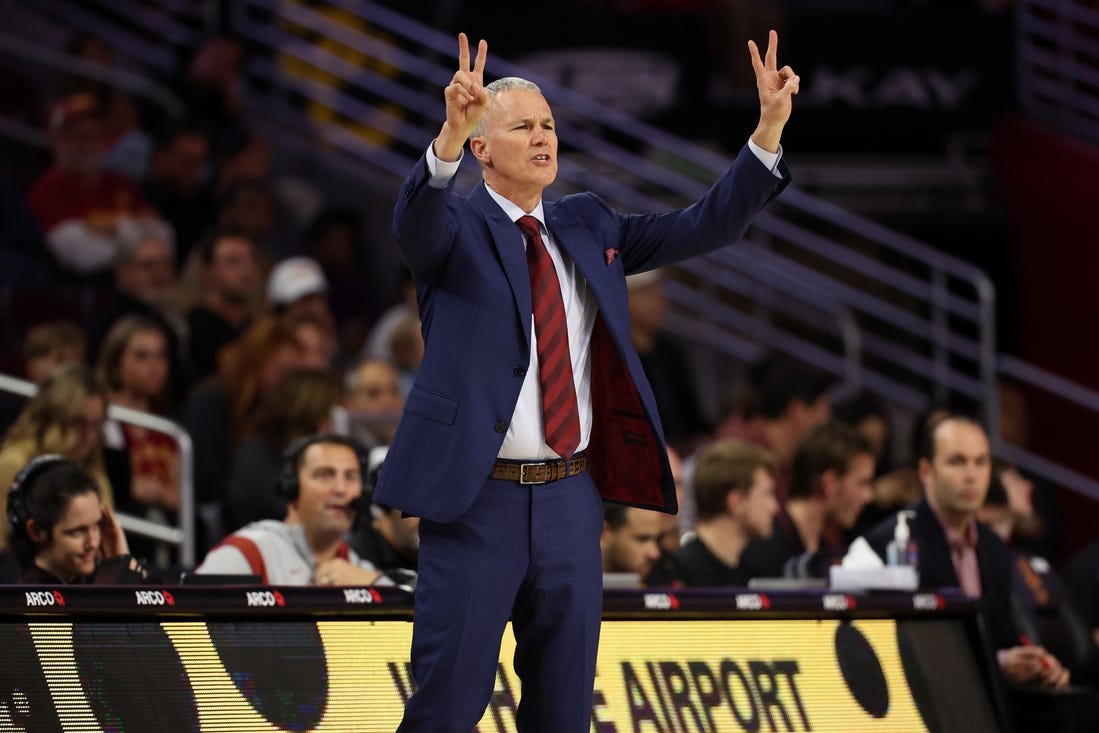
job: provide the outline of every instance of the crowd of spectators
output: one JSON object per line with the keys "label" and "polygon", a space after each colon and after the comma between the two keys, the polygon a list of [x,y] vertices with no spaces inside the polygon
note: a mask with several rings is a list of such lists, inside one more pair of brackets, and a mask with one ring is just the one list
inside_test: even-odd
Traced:
{"label": "crowd of spectators", "polygon": [[[363,291],[371,263],[361,238],[366,212],[324,201],[320,186],[277,172],[273,147],[240,103],[241,74],[248,51],[242,40],[224,34],[202,43],[170,82],[184,109],[175,117],[100,79],[73,74],[40,93],[41,120],[50,142],[49,161],[38,170],[5,170],[0,187],[4,217],[0,225],[0,295],[5,323],[0,340],[0,371],[37,384],[38,394],[30,400],[5,391],[0,397],[0,477],[7,485],[26,462],[42,453],[60,453],[89,475],[104,507],[164,525],[180,525],[181,495],[180,445],[175,437],[125,418],[107,419],[108,405],[175,422],[190,438],[199,559],[225,537],[251,522],[284,520],[290,507],[272,488],[284,467],[283,450],[298,437],[332,430],[353,434],[368,447],[388,444],[423,351],[413,292],[379,319],[380,301]],[[65,48],[72,56],[108,68],[119,63],[110,45],[92,34],[79,34]],[[160,571],[182,569],[178,548],[133,536],[129,548]]]}
{"label": "crowd of spectators", "polygon": [[[255,560],[258,545],[303,561],[298,582],[376,582],[388,571],[415,572],[417,550],[416,519],[369,503],[370,449],[388,445],[423,352],[413,286],[402,273],[401,299],[379,315],[364,300],[357,276],[371,265],[359,240],[362,212],[306,204],[274,175],[270,143],[248,125],[239,103],[237,79],[244,49],[231,38],[216,38],[198,51],[178,81],[187,116],[157,129],[143,128],[134,99],[100,84],[74,78],[46,114],[53,163],[25,190],[0,181],[6,351],[0,356],[7,372],[37,383],[34,398],[0,395],[0,485],[9,486],[23,467],[42,453],[63,456],[68,492],[103,516],[113,554],[131,556],[160,572],[182,569],[175,548],[120,534],[112,510],[168,525],[178,524],[181,501],[179,444],[168,435],[107,415],[109,404],[176,421],[191,438],[199,556],[208,572],[291,578]],[[750,367],[715,421],[695,391],[687,357],[665,330],[664,272],[630,277],[631,337],[654,388],[677,473],[681,511],[678,518],[641,509],[607,506],[603,537],[604,569],[650,586],[744,586],[755,577],[824,578],[855,536],[884,537],[897,511],[914,507],[923,542],[977,549],[978,575],[946,560],[937,579],[976,597],[1005,593],[996,617],[1001,667],[1010,681],[1027,682],[1032,651],[1017,651],[1021,633],[1057,663],[1036,676],[1050,687],[1095,682],[1099,625],[1096,549],[1089,548],[1058,573],[1049,498],[1015,467],[994,459],[979,423],[944,410],[918,418],[912,456],[898,452],[893,417],[883,404],[863,394],[833,405],[831,377],[788,358],[767,358]],[[85,36],[71,47],[89,58],[110,57],[109,47]],[[21,535],[24,545],[65,519],[62,506],[41,518],[43,532]],[[5,531],[0,537],[7,580],[15,577]],[[332,433],[353,437],[305,444],[302,438]],[[940,464],[946,454],[977,465]],[[968,489],[950,483],[965,468]],[[308,560],[319,544],[328,559]]]}

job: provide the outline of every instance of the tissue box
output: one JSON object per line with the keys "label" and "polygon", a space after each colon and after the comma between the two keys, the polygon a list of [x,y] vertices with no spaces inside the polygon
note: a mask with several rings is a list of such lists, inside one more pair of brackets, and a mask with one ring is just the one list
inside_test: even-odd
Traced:
{"label": "tissue box", "polygon": [[911,566],[855,567],[834,566],[830,567],[830,589],[838,591],[890,590],[913,592],[918,589],[918,575],[915,568]]}

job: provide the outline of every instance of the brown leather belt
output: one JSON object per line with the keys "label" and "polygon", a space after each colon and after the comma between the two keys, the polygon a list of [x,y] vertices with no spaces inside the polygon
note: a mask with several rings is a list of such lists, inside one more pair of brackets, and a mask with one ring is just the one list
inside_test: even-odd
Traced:
{"label": "brown leather belt", "polygon": [[587,458],[583,453],[568,461],[562,460],[540,461],[541,462],[497,461],[494,465],[491,477],[495,479],[514,481],[526,485],[545,484],[587,471]]}

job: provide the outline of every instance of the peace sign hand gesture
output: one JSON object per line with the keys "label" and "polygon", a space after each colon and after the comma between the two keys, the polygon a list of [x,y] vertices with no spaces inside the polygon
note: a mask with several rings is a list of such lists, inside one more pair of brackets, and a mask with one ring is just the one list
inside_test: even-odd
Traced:
{"label": "peace sign hand gesture", "polygon": [[782,130],[791,115],[792,107],[792,95],[797,94],[799,90],[800,79],[788,65],[777,69],[777,58],[778,36],[776,31],[770,30],[765,58],[761,59],[757,45],[752,39],[747,42],[759,94],[761,114],[759,124],[752,136],[753,141],[762,148],[771,152],[777,152]]}
{"label": "peace sign hand gesture", "polygon": [[476,57],[471,67],[468,37],[463,32],[458,35],[459,47],[459,68],[444,91],[446,106],[446,119],[443,128],[435,142],[435,154],[440,160],[449,161],[457,160],[466,141],[479,121],[484,117],[490,105],[488,93],[483,84],[483,74],[487,53],[487,40],[479,41]]}

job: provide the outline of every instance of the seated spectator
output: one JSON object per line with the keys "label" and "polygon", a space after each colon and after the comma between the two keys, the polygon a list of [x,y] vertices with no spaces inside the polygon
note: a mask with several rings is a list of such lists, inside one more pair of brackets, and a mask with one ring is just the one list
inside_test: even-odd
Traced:
{"label": "seated spectator", "polygon": [[[1084,730],[1082,721],[1094,719],[1094,697],[1084,696],[1023,694],[1028,692],[1068,690],[1071,674],[1058,658],[1023,635],[1013,612],[1011,596],[1013,562],[1007,546],[977,516],[988,491],[991,472],[990,444],[982,426],[969,417],[950,415],[933,421],[924,429],[918,472],[924,487],[924,498],[915,506],[915,517],[907,522],[919,552],[918,568],[921,587],[931,589],[947,587],[959,588],[968,596],[978,600],[1000,672],[1014,691],[1006,697],[1010,714],[1019,730],[1036,731],[1059,730]],[[893,539],[895,518],[880,524],[865,537],[873,548],[884,560],[887,544]]]}
{"label": "seated spectator", "polygon": [[1009,490],[1007,483],[1020,477],[1016,468],[999,459],[994,459],[992,473],[984,504],[978,511],[978,520],[986,524],[1010,549],[1012,560],[1012,598],[1018,626],[1028,639],[1046,648],[1066,665],[1077,685],[1083,681],[1094,687],[1099,669],[1099,647],[1060,574],[1053,567],[1048,559],[1012,545],[1019,524],[1030,522],[1035,515],[1029,491],[1020,492],[1021,486]]}
{"label": "seated spectator", "polygon": [[298,368],[284,373],[274,387],[263,395],[249,426],[249,432],[234,455],[228,489],[228,510],[231,525],[235,527],[264,519],[283,519],[286,515],[286,501],[272,489],[283,470],[282,452],[285,446],[303,436],[332,431],[332,411],[342,398],[342,389],[335,375],[313,368]]}
{"label": "seated spectator", "polygon": [[201,121],[203,125],[222,134],[237,134],[243,127],[241,120],[241,103],[242,73],[246,58],[246,50],[242,39],[226,34],[220,34],[207,39],[197,46],[179,71],[175,86],[179,89],[187,109]]}
{"label": "seated spectator", "polygon": [[349,413],[353,434],[369,446],[388,446],[392,439],[404,405],[404,399],[400,390],[399,375],[395,367],[385,360],[371,358],[350,369],[346,378],[346,393],[344,404]]}
{"label": "seated spectator", "polygon": [[370,332],[366,343],[362,350],[361,358],[378,358],[393,361],[391,342],[392,334],[398,323],[410,316],[419,318],[415,288],[410,271],[406,267],[402,267],[398,279],[401,300],[387,309],[379,318]]}
{"label": "seated spectator", "polygon": [[[129,423],[112,419],[106,422],[104,430],[108,474],[116,493],[116,505],[119,510],[163,525],[175,525],[180,504],[180,457],[178,445],[171,436]],[[159,323],[143,316],[131,315],[119,319],[107,334],[97,362],[98,380],[107,387],[110,404],[164,417],[169,400],[167,336]],[[152,561],[159,568],[167,567],[171,561],[170,546],[142,540],[133,544],[139,555]]]}
{"label": "seated spectator", "polygon": [[645,373],[652,386],[667,442],[688,452],[711,431],[711,426],[702,412],[700,403],[694,387],[696,381],[692,376],[686,356],[681,346],[671,339],[666,329],[667,301],[663,274],[659,269],[627,276],[631,341],[640,358]]}
{"label": "seated spectator", "polygon": [[218,214],[216,225],[240,230],[256,243],[267,261],[294,253],[288,245],[282,249],[273,246],[275,241],[289,239],[288,231],[279,231],[277,203],[270,181],[264,179],[245,178],[233,181],[217,199]]}
{"label": "seated spectator", "polygon": [[864,535],[882,522],[895,517],[896,512],[913,507],[923,497],[923,483],[918,474],[915,464],[922,450],[923,432],[929,424],[955,412],[953,407],[938,404],[934,404],[915,419],[910,451],[911,463],[904,465],[899,465],[877,476],[873,486],[873,499],[864,509],[850,535],[851,538]]}
{"label": "seated spectator", "polygon": [[276,264],[267,278],[266,301],[268,310],[282,317],[297,330],[305,352],[306,363],[317,368],[331,368],[336,359],[338,346],[334,317],[328,302],[328,283],[318,264],[308,257],[291,257]]}
{"label": "seated spectator", "polygon": [[270,392],[286,372],[301,366],[302,349],[290,328],[277,316],[270,314],[260,318],[238,339],[224,348],[217,376],[194,389],[184,406],[182,421],[192,439],[196,498],[210,537],[223,537],[222,516],[227,498],[234,453],[242,443],[263,397]]}
{"label": "seated spectator", "polygon": [[844,532],[852,528],[866,504],[871,500],[874,459],[870,443],[851,426],[834,421],[815,427],[799,445],[793,459],[789,497],[776,516],[771,536],[751,542],[741,556],[741,564],[757,577],[800,577],[827,578],[829,566],[841,560],[846,551]]}
{"label": "seated spectator", "polygon": [[242,227],[259,243],[262,249],[277,260],[302,253],[302,232],[323,204],[323,195],[313,182],[284,171],[276,171],[271,146],[262,134],[251,128],[220,136],[216,150],[216,176],[213,185],[217,201],[219,222]]}
{"label": "seated spectator", "polygon": [[[73,461],[96,482],[99,495],[105,505],[114,507],[113,493],[103,467],[103,427],[106,416],[107,401],[106,390],[95,378],[91,370],[83,363],[72,363],[57,368],[39,384],[38,391],[28,402],[0,444],[0,485],[9,486],[21,467],[34,457],[46,453],[59,454]],[[0,511],[5,509],[6,494],[0,492]],[[0,539],[0,550],[6,544]]]}
{"label": "seated spectator", "polygon": [[327,299],[329,288],[328,282],[318,263],[310,257],[298,256],[282,260],[274,266],[268,276],[266,286],[266,300],[268,309],[292,319],[300,315],[307,315],[334,328],[334,318]]}
{"label": "seated spectator", "polygon": [[672,577],[675,572],[675,556],[679,551],[685,538],[694,536],[694,521],[695,517],[694,498],[686,490],[686,469],[677,451],[669,446],[667,450],[669,462],[676,489],[676,493],[679,510],[676,516],[660,512],[660,530],[658,539],[659,557],[650,572],[653,577]]}
{"label": "seated spectator", "polygon": [[395,325],[390,337],[390,350],[393,354],[393,364],[398,369],[402,399],[407,398],[417,375],[425,352],[425,343],[423,339],[421,322],[419,316],[408,314]]}
{"label": "seated spectator", "polygon": [[838,421],[854,427],[869,443],[874,459],[877,474],[885,473],[893,468],[892,448],[893,434],[892,421],[884,402],[871,393],[864,392],[836,404],[833,409],[833,417]]}
{"label": "seated spectator", "polygon": [[190,355],[187,346],[187,325],[175,303],[177,283],[175,270],[173,236],[168,226],[158,219],[149,219],[119,226],[120,248],[113,267],[114,287],[110,303],[91,318],[88,327],[90,356],[93,363],[97,360],[107,332],[121,318],[130,314],[156,321],[168,340],[170,396],[168,414],[176,414],[191,383]]}
{"label": "seated spectator", "polygon": [[201,292],[198,302],[188,309],[185,314],[189,336],[190,357],[195,383],[217,371],[218,354],[222,347],[236,339],[247,327],[255,310],[255,304],[261,297],[262,282],[260,264],[260,252],[254,239],[238,228],[220,227],[208,233],[197,247],[197,256],[201,266]]}
{"label": "seated spectator", "polygon": [[399,510],[373,503],[370,510],[370,522],[360,522],[349,539],[349,544],[362,558],[385,570],[398,569],[413,572],[417,571],[419,548],[419,517],[405,515]]}
{"label": "seated spectator", "polygon": [[301,349],[301,366],[335,373],[334,366],[337,356],[337,342],[334,330],[328,324],[304,313],[286,319]]}
{"label": "seated spectator", "polygon": [[616,504],[606,504],[604,511],[603,529],[600,539],[603,573],[623,573],[636,575],[639,582],[649,576],[661,554],[660,540],[663,514],[655,511]]}
{"label": "seated spectator", "polygon": [[[85,74],[82,69],[77,72],[61,82],[58,89],[64,94],[90,93],[96,97],[103,109],[104,131],[107,152],[103,164],[104,169],[114,171],[134,181],[142,179],[148,164],[152,141],[142,129],[140,122],[139,104],[132,94],[100,79],[98,75]],[[83,61],[97,65],[101,72],[107,73],[118,69],[116,51],[104,38],[83,31],[77,33],[68,44],[67,49],[71,55]]]}
{"label": "seated spectator", "polygon": [[[58,367],[66,364],[84,361],[85,334],[76,324],[69,321],[51,321],[30,327],[23,341],[22,350],[22,377],[38,384]],[[6,432],[26,405],[27,398],[5,392],[0,394],[0,433]]]}
{"label": "seated spectator", "polygon": [[140,584],[149,577],[145,568],[130,556],[126,539],[110,507],[101,502],[97,481],[74,462],[57,454],[42,454],[25,464],[14,478],[7,493],[7,522],[11,548],[19,569],[19,582],[29,584]]}
{"label": "seated spectator", "polygon": [[290,445],[284,455],[284,471],[277,484],[277,490],[287,503],[287,514],[284,520],[264,520],[253,523],[232,534],[207,554],[196,574],[260,575],[263,584],[286,585],[368,585],[376,583],[382,576],[377,568],[357,555],[343,540],[364,506],[363,482],[368,462],[360,446],[345,436],[320,434],[305,437]]}
{"label": "seated spectator", "polygon": [[[329,301],[336,323],[338,335],[339,353],[350,357],[359,354],[370,330],[371,315],[378,307],[374,302],[364,302],[363,283],[369,281],[367,245],[362,241],[363,223],[362,215],[356,209],[342,208],[327,208],[321,210],[312,220],[304,233],[305,253],[319,264],[330,287]],[[392,355],[363,352],[362,356],[378,356],[388,358]],[[414,287],[411,294],[412,311],[416,312]],[[388,339],[387,332],[379,338]],[[407,276],[411,287],[411,275]]]}
{"label": "seated spectator", "polygon": [[829,392],[834,382],[830,376],[791,358],[774,355],[753,366],[751,380],[754,389],[750,391],[753,413],[748,415],[730,415],[715,432],[717,438],[736,438],[763,447],[773,454],[777,463],[775,468],[776,492],[780,501],[785,501],[788,492],[791,461],[798,445],[813,428],[831,419],[831,398]]}
{"label": "seated spectator", "polygon": [[79,93],[61,100],[51,112],[50,131],[55,164],[32,185],[28,200],[30,207],[41,225],[49,251],[63,272],[80,281],[106,272],[116,257],[119,248],[118,227],[124,220],[154,215],[135,183],[121,175],[101,169],[106,147],[103,113],[96,98],[89,93]]}
{"label": "seated spectator", "polygon": [[775,494],[774,457],[760,447],[735,440],[724,440],[704,448],[699,455],[693,476],[693,483],[696,511],[696,535],[684,542],[671,569],[665,564],[658,565],[647,581],[647,585],[700,586],[746,586],[752,575],[741,565],[741,555],[750,541],[769,536],[779,504]]}
{"label": "seated spectator", "polygon": [[211,159],[210,143],[207,130],[197,122],[185,121],[169,128],[156,139],[150,166],[144,181],[144,191],[150,202],[171,225],[176,235],[175,266],[182,266],[194,246],[213,225],[216,217],[216,207],[210,183],[204,179]]}

